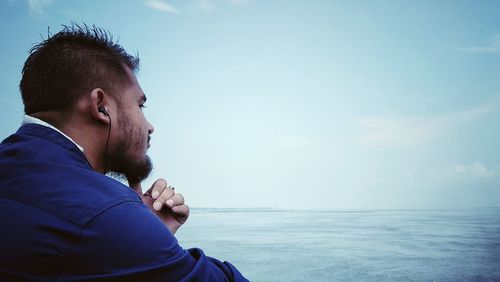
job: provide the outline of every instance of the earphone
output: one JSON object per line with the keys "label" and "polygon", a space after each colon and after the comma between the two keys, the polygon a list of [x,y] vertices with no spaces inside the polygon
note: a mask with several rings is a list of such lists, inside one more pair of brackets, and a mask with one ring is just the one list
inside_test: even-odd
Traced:
{"label": "earphone", "polygon": [[109,117],[109,113],[107,112],[105,107],[102,106],[98,108],[98,111]]}

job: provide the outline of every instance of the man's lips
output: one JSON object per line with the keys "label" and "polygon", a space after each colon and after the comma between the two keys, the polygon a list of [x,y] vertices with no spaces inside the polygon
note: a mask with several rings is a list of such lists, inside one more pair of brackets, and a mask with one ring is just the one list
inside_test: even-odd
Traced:
{"label": "man's lips", "polygon": [[147,144],[147,148],[151,147],[150,146],[150,142],[151,138],[152,137],[148,136]]}

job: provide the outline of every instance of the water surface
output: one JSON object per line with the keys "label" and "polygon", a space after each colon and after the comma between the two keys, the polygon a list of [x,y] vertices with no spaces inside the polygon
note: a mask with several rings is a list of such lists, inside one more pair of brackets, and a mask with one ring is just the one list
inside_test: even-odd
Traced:
{"label": "water surface", "polygon": [[232,262],[250,281],[500,281],[500,209],[446,210],[361,210],[339,211],[308,211],[261,209],[192,209],[189,222],[178,231],[177,237],[184,248],[201,247],[207,255]]}

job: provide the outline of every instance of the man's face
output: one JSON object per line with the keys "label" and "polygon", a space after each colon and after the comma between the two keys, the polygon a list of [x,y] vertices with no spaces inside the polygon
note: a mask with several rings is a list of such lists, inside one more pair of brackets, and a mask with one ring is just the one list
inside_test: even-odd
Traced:
{"label": "man's face", "polygon": [[147,121],[142,110],[146,101],[146,98],[133,73],[127,69],[132,82],[131,86],[125,88],[116,102],[116,110],[118,118],[114,120],[117,124],[112,123],[111,138],[108,150],[109,160],[109,169],[114,172],[124,175],[130,183],[139,183],[149,175],[152,169],[152,164],[150,158],[145,154],[149,146],[150,135],[154,130],[153,126]]}

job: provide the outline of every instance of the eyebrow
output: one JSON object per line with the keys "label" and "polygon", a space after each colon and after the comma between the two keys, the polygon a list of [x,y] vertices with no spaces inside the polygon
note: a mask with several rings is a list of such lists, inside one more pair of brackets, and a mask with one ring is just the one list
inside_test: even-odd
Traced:
{"label": "eyebrow", "polygon": [[144,93],[141,98],[141,99],[144,104],[147,100],[147,98]]}

